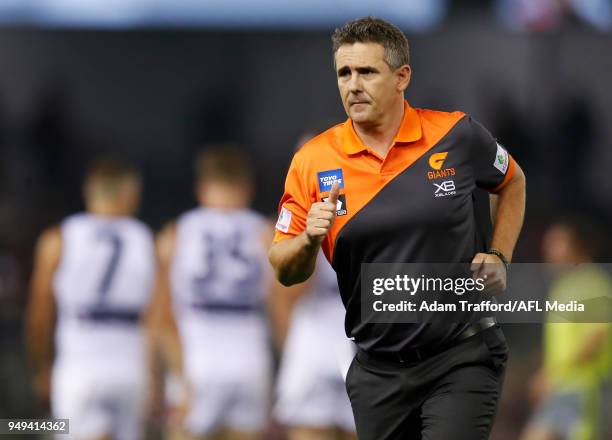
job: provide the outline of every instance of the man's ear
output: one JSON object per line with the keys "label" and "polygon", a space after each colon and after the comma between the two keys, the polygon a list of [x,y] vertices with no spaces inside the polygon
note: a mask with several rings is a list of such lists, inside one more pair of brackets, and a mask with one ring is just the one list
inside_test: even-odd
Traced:
{"label": "man's ear", "polygon": [[412,71],[410,66],[406,64],[398,68],[395,73],[396,74],[398,91],[403,92],[407,89],[411,79],[411,75]]}

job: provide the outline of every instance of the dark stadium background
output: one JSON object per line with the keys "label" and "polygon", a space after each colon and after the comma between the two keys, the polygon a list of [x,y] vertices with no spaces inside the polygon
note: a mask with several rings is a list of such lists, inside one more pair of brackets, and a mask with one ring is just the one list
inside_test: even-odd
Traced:
{"label": "dark stadium background", "polygon": [[[198,150],[212,143],[233,142],[249,151],[256,167],[257,189],[254,208],[273,216],[283,188],[283,179],[297,139],[306,131],[319,131],[345,118],[336,89],[329,38],[332,26],[309,28],[300,26],[209,28],[205,26],[110,29],[55,27],[3,20],[0,40],[0,417],[44,416],[34,405],[27,375],[21,332],[33,246],[40,230],[81,209],[80,181],[87,163],[97,155],[111,153],[125,155],[144,172],[144,197],[140,217],[156,230],[193,204],[193,158]],[[413,106],[466,111],[485,124],[523,166],[528,182],[527,218],[514,260],[538,262],[541,234],[547,224],[566,212],[579,212],[592,218],[605,231],[612,214],[612,36],[567,13],[559,23],[518,32],[503,26],[487,1],[455,1],[441,26],[424,32],[407,32],[411,42],[413,79],[406,96]],[[505,393],[492,439],[513,439],[530,411],[525,402],[526,377],[537,367],[541,328],[535,325],[506,326],[512,356],[505,384]],[[610,233],[605,233],[602,261],[611,261]]]}

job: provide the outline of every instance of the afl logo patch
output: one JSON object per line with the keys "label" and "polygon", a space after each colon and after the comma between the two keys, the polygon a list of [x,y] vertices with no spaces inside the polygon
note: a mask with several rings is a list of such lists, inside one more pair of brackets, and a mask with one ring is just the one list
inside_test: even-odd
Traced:
{"label": "afl logo patch", "polygon": [[292,212],[287,209],[283,206],[281,209],[276,225],[276,229],[284,233],[287,233],[291,224],[292,216]]}
{"label": "afl logo patch", "polygon": [[507,151],[497,142],[497,149],[495,158],[493,164],[494,167],[499,170],[502,174],[506,174],[509,164],[509,156]]}

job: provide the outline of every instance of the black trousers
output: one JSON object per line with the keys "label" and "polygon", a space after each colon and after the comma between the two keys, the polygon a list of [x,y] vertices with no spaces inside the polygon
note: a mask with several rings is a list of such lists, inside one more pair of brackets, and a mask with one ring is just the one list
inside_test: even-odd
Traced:
{"label": "black trousers", "polygon": [[348,371],[346,385],[354,413],[359,440],[475,440],[488,439],[499,401],[508,353],[508,349],[502,330],[496,325],[458,343],[451,348],[415,363],[403,363],[375,358],[363,352],[358,352]]}

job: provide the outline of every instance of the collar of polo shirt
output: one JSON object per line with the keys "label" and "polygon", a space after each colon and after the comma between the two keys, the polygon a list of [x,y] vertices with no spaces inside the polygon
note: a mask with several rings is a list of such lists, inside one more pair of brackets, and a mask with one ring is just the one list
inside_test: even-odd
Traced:
{"label": "collar of polo shirt", "polygon": [[[392,146],[398,143],[408,143],[418,141],[422,136],[422,132],[420,119],[418,114],[415,109],[410,106],[407,101],[404,101],[404,113],[401,125],[398,132],[393,141]],[[368,148],[361,140],[355,131],[350,117],[343,126],[342,143],[344,149],[347,154],[355,154],[368,149]]]}

